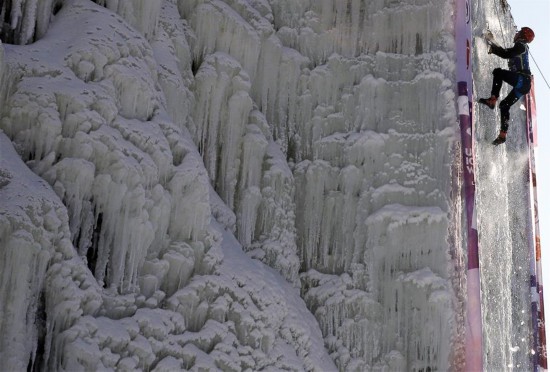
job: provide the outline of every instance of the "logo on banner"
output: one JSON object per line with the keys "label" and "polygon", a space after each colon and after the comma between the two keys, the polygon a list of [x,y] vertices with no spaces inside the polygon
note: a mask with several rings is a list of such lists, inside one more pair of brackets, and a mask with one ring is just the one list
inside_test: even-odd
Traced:
{"label": "logo on banner", "polygon": [[473,151],[471,147],[467,147],[469,148],[465,148],[465,158],[467,170],[469,174],[473,175],[474,171]]}
{"label": "logo on banner", "polygon": [[[468,97],[464,95],[465,96],[459,96],[458,99],[458,107],[459,115],[469,116],[470,112],[469,111],[469,102]],[[470,134],[471,136],[471,131]]]}

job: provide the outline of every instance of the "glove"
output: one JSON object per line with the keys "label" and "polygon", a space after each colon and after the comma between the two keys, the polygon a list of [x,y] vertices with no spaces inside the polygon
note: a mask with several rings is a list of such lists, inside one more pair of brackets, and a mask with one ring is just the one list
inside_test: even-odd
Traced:
{"label": "glove", "polygon": [[491,31],[487,30],[487,31],[484,36],[487,41],[492,42],[494,41],[494,36]]}

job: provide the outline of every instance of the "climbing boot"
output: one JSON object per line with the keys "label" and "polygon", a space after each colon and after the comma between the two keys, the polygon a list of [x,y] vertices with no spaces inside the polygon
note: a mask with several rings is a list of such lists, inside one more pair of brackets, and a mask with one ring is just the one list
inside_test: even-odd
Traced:
{"label": "climbing boot", "polygon": [[499,145],[505,142],[506,140],[506,135],[507,133],[503,131],[500,131],[499,135],[497,137],[492,143],[494,146]]}
{"label": "climbing boot", "polygon": [[497,97],[492,95],[490,98],[482,98],[478,100],[478,102],[484,104],[490,108],[490,109],[494,109],[496,105],[497,99]]}

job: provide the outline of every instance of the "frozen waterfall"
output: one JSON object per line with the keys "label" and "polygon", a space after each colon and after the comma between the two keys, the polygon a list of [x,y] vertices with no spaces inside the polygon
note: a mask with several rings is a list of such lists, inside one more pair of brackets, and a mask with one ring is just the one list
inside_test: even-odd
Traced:
{"label": "frozen waterfall", "polygon": [[[1,27],[0,65],[0,370],[177,370],[408,371],[463,370],[465,363],[465,286],[466,262],[459,135],[457,122],[456,61],[453,0],[321,0],[7,0],[0,3]],[[488,163],[477,166],[481,179],[478,206],[491,217],[480,229],[480,247],[507,229],[498,258],[487,247],[481,265],[507,268],[506,279],[488,271],[483,275],[484,307],[496,307],[504,290],[508,308],[485,313],[489,368],[527,367],[529,360],[529,333],[511,314],[529,306],[528,288],[503,289],[510,280],[521,284],[525,278],[511,266],[525,258],[511,248],[522,238],[507,230],[511,220],[526,224],[522,200],[510,201],[507,215],[488,214],[496,192],[524,196],[526,186],[512,176],[512,168]],[[494,20],[491,10],[474,1],[480,24]],[[482,45],[476,44],[475,63],[488,68]],[[503,173],[511,177],[505,186],[496,186],[494,178]],[[505,321],[506,340],[494,334]],[[475,136],[480,141],[491,128],[481,127]],[[475,75],[485,85],[490,70]],[[488,147],[480,146],[476,157],[488,156]],[[524,152],[518,143],[510,151]],[[528,312],[520,321],[530,323]]]}

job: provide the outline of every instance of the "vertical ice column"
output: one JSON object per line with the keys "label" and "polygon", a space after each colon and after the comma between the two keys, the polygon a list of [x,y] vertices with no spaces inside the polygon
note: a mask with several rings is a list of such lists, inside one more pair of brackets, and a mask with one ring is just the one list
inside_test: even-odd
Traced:
{"label": "vertical ice column", "polygon": [[181,20],[176,5],[169,2],[164,2],[159,17],[155,40],[152,44],[155,59],[163,61],[158,66],[158,76],[159,84],[164,94],[166,102],[166,108],[176,126],[188,128],[194,132],[194,122],[191,114],[195,103],[195,97],[191,89],[194,79],[192,68],[192,56],[190,44],[194,41],[194,34],[189,30],[185,21]]}
{"label": "vertical ice column", "polygon": [[252,124],[247,126],[247,133],[243,136],[242,151],[242,168],[237,187],[238,199],[238,236],[239,240],[243,246],[250,246],[253,240],[256,222],[258,214],[258,208],[261,202],[262,197],[260,191],[260,186],[262,171],[262,165],[268,143],[265,137],[257,126]]}
{"label": "vertical ice column", "polygon": [[[95,0],[96,3],[103,6],[119,15],[135,28],[140,31],[143,36],[148,40],[152,40],[156,31],[162,4],[162,0],[141,0],[123,1]],[[53,0],[47,0],[51,2]]]}
{"label": "vertical ice column", "polygon": [[22,45],[28,44],[41,38],[47,32],[54,9],[57,8],[61,0],[9,0],[0,2],[0,13],[4,14],[10,13],[4,28],[0,27],[0,35],[4,41]]}
{"label": "vertical ice column", "polygon": [[157,24],[159,16],[161,10],[162,0],[140,0],[138,1],[134,1],[134,15],[136,19],[136,26],[149,41],[154,35],[157,28]]}
{"label": "vertical ice column", "polygon": [[208,55],[215,51],[226,53],[239,62],[252,81],[255,77],[261,46],[261,40],[256,30],[227,4],[220,1],[215,1],[198,5],[190,15],[190,23],[197,35],[202,35],[197,40],[195,46],[195,62],[201,61]]}
{"label": "vertical ice column", "polygon": [[197,131],[194,135],[210,178],[216,186],[216,190],[228,206],[233,207],[236,189],[236,185],[240,162],[242,139],[245,133],[253,103],[249,95],[250,87],[250,79],[239,63],[232,57],[224,53],[218,52],[207,56],[196,75],[196,103],[194,119],[197,126]]}
{"label": "vertical ice column", "polygon": [[532,250],[534,256],[531,262],[531,287],[534,335],[534,370],[538,369],[547,370],[546,339],[543,294],[540,236],[540,230],[538,212],[538,203],[536,177],[535,156],[534,149],[537,145],[536,128],[536,108],[534,83],[533,79],[530,92],[526,97],[527,118],[526,122],[529,147],[529,180],[532,186],[530,191],[531,201],[530,205],[531,211],[531,218],[533,222],[532,231],[535,238],[530,240],[535,243]]}
{"label": "vertical ice column", "polygon": [[455,27],[457,60],[458,107],[463,156],[464,191],[467,222],[467,242],[468,256],[466,334],[466,371],[483,371],[483,355],[482,332],[478,241],[475,208],[475,185],[474,162],[471,107],[472,75],[470,63],[471,59],[470,49],[471,41],[470,8],[468,0],[460,0],[456,2],[457,10]]}

